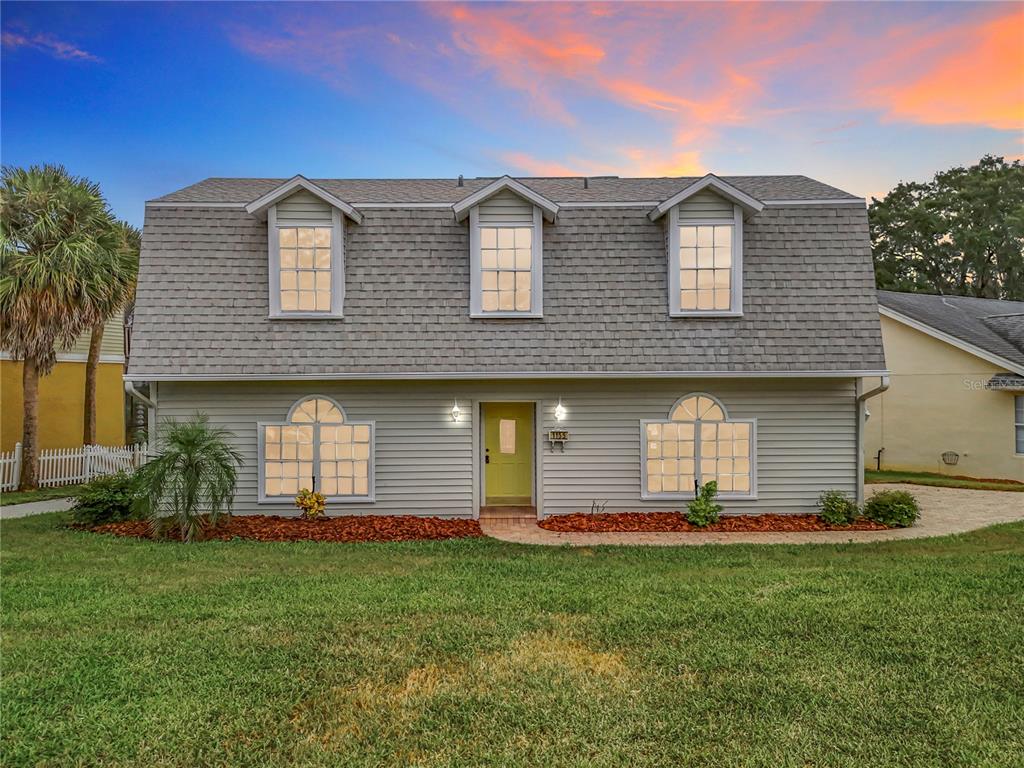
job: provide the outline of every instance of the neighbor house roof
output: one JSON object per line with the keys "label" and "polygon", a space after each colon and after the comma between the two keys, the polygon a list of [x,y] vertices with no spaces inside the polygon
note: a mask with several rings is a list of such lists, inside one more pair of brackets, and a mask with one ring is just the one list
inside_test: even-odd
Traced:
{"label": "neighbor house roof", "polygon": [[932,330],[932,334],[991,362],[1005,366],[1016,373],[1024,374],[1024,302],[954,296],[878,291],[880,310],[883,314],[925,331]]}
{"label": "neighbor house roof", "polygon": [[[557,204],[596,202],[634,202],[655,205],[701,181],[704,177],[635,178],[601,177],[545,177],[521,178],[514,179],[537,194]],[[465,178],[461,185],[454,179],[310,179],[316,186],[356,207],[361,203],[424,203],[453,204],[505,177]],[[805,176],[724,176],[716,178],[762,203],[789,200],[840,200],[858,202],[861,198]],[[151,201],[155,203],[179,202],[248,204],[290,180],[280,178],[210,178]]]}
{"label": "neighbor house roof", "polygon": [[[515,377],[689,375],[862,375],[885,370],[864,205],[859,198],[802,176],[724,178],[729,184],[762,201],[796,200],[793,205],[767,206],[744,226],[744,312],[742,318],[669,317],[664,224],[647,218],[651,207],[698,179],[524,179],[516,181],[559,206],[557,220],[544,231],[544,317],[535,319],[471,319],[469,237],[467,223],[456,221],[452,205],[495,181],[485,179],[371,180],[314,180],[314,184],[360,211],[362,224],[346,224],[344,318],[308,320],[268,318],[268,224],[243,208],[282,184],[282,179],[210,179],[162,198],[146,210],[130,377],[135,379],[196,378]],[[619,204],[587,207],[587,201]]]}

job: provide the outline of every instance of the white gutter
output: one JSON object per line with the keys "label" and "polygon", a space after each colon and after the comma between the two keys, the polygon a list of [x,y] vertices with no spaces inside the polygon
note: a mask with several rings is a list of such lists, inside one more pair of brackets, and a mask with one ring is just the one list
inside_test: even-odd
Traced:
{"label": "white gutter", "polygon": [[130,396],[138,400],[151,409],[156,409],[156,403],[151,399],[136,389],[132,380],[126,379],[124,381],[124,388],[126,393]]}
{"label": "white gutter", "polygon": [[864,504],[864,436],[865,426],[868,414],[866,404],[867,400],[883,393],[890,388],[890,377],[884,373],[880,378],[879,386],[859,394],[856,399],[857,409],[856,442],[857,449],[856,456],[857,473],[856,492],[857,505]]}

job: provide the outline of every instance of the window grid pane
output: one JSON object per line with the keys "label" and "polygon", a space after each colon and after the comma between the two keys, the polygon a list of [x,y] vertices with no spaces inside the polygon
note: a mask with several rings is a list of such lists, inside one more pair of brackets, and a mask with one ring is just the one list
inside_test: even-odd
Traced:
{"label": "window grid pane", "polygon": [[328,227],[283,227],[279,229],[280,287],[281,311],[286,312],[329,312],[331,308],[331,243],[332,229]]}
{"label": "window grid pane", "polygon": [[481,307],[484,312],[529,312],[532,308],[532,227],[480,227],[481,256]]}
{"label": "window grid pane", "polygon": [[679,231],[680,309],[684,311],[722,311],[731,309],[732,225],[681,225]]}
{"label": "window grid pane", "polygon": [[747,495],[751,490],[751,428],[748,422],[686,421],[648,423],[646,429],[646,467],[648,493],[694,493],[696,484],[702,485],[712,480],[717,481],[719,493]]}
{"label": "window grid pane", "polygon": [[264,449],[265,495],[269,497],[276,496],[295,496],[301,488],[313,488],[313,427],[291,425],[271,426],[264,427]]}
{"label": "window grid pane", "polygon": [[350,425],[330,426],[324,425],[319,428],[319,491],[327,496],[368,496],[368,478],[370,447],[370,430],[368,425]]}

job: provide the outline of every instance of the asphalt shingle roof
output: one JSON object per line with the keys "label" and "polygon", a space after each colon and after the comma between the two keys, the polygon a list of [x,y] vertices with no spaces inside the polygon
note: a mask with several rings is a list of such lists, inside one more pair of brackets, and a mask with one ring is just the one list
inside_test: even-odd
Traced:
{"label": "asphalt shingle roof", "polygon": [[878,300],[881,305],[910,318],[1018,365],[1024,366],[1024,302],[967,297],[879,291]]}
{"label": "asphalt shingle roof", "polygon": [[[239,209],[183,206],[147,208],[129,374],[138,379],[163,375],[216,376],[471,374],[485,375],[582,373],[879,371],[884,367],[865,208],[854,205],[767,207],[744,225],[744,315],[739,318],[669,318],[664,223],[647,219],[648,207],[565,208],[544,232],[544,317],[540,319],[470,319],[469,314],[469,240],[467,223],[456,223],[450,210],[430,208],[365,209],[363,224],[346,226],[344,319],[306,320],[268,319],[267,224]],[[167,197],[186,200],[247,201],[272,188],[278,180],[209,180]],[[784,187],[803,200],[815,192],[832,198],[845,194],[802,177],[750,178],[745,190],[778,200]],[[594,180],[589,191],[573,180],[525,180],[542,194],[566,201],[558,186],[611,199],[625,197],[623,189],[604,189]],[[325,188],[353,202],[399,194],[396,182],[338,182],[363,185],[362,190]],[[635,196],[653,200],[679,188],[679,179],[619,180],[636,186]],[[444,184],[449,198],[467,193],[447,180],[416,181],[417,195],[437,199]]]}
{"label": "asphalt shingle roof", "polygon": [[[586,188],[582,177],[526,177],[516,179],[556,203],[605,202],[660,202],[697,181],[700,177],[634,178],[589,177]],[[464,179],[464,187],[459,187],[456,179],[311,179],[314,183],[348,203],[454,203],[493,182],[495,177]],[[721,179],[760,200],[859,199],[851,194],[809,178],[798,176],[726,176]],[[180,202],[249,203],[284,183],[286,179],[230,178],[210,178],[156,199],[151,202]]]}

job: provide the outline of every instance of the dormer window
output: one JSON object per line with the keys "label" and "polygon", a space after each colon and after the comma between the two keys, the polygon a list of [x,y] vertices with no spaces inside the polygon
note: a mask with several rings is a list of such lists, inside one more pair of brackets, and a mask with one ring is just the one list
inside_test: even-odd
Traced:
{"label": "dormer window", "polygon": [[511,178],[504,177],[467,196],[453,207],[457,220],[469,219],[470,258],[470,316],[481,318],[541,317],[543,313],[543,229],[545,220],[553,221],[558,208],[555,204]]}
{"label": "dormer window", "polygon": [[344,227],[346,219],[359,224],[363,217],[352,206],[301,176],[296,176],[246,206],[247,213],[266,216],[268,231],[268,256],[269,317],[286,319],[342,318],[345,289],[344,274]]}
{"label": "dormer window", "polygon": [[280,308],[282,312],[330,312],[332,305],[332,227],[303,227],[277,226],[279,249],[279,290]]}
{"label": "dormer window", "polygon": [[668,234],[668,298],[669,314],[674,317],[739,316],[743,313],[742,281],[743,277],[743,231],[744,217],[756,214],[763,209],[763,204],[720,179],[709,174],[661,203],[648,214],[652,221],[666,215]]}
{"label": "dormer window", "polygon": [[532,301],[533,287],[532,271],[533,253],[533,227],[511,226],[500,227],[480,226],[481,311],[486,312],[531,312],[533,307]]}

